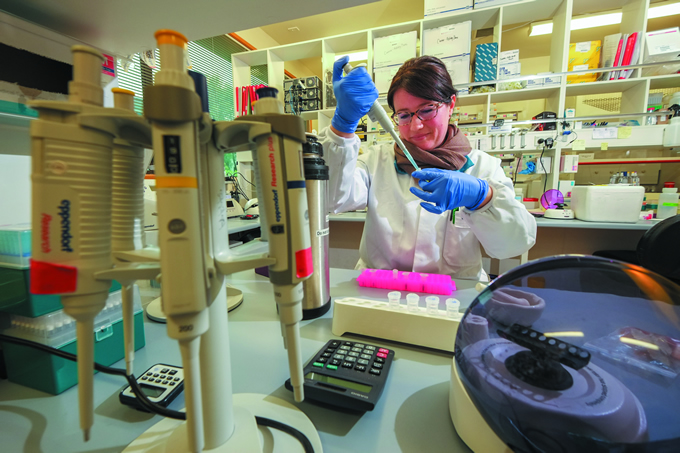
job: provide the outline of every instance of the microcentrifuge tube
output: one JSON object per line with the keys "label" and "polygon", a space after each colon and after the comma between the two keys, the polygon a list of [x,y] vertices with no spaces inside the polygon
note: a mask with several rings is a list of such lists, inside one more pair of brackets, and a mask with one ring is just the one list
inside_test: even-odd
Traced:
{"label": "microcentrifuge tube", "polygon": [[401,292],[399,291],[393,291],[388,293],[388,295],[389,307],[395,309],[399,309],[400,307]]}
{"label": "microcentrifuge tube", "polygon": [[460,310],[460,301],[454,298],[448,298],[446,301],[446,306],[447,316],[450,318],[460,319],[459,308]]}
{"label": "microcentrifuge tube", "polygon": [[413,293],[409,293],[406,297],[407,301],[407,307],[408,311],[413,312],[418,312],[419,310],[419,297],[417,294]]}
{"label": "microcentrifuge tube", "polygon": [[435,296],[428,296],[427,298],[426,296],[426,301],[427,313],[431,315],[438,315],[439,309],[439,297]]}

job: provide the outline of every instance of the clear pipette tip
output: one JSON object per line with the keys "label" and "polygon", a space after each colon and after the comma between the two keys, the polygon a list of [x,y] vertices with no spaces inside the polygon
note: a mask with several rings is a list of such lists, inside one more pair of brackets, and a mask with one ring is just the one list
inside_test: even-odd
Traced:
{"label": "clear pipette tip", "polygon": [[86,428],[88,429],[83,429],[83,436],[84,442],[88,442],[90,439],[90,428]]}

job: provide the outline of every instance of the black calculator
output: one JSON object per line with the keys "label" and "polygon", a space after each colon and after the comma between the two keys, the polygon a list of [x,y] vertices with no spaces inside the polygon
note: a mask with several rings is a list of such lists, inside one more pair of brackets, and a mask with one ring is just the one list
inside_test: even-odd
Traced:
{"label": "black calculator", "polygon": [[[183,390],[184,383],[183,368],[166,364],[156,364],[151,367],[136,379],[141,389],[150,401],[166,408]],[[148,411],[138,401],[129,384],[119,395],[119,399],[121,403],[131,406],[141,411]]]}
{"label": "black calculator", "polygon": [[[363,343],[334,339],[328,341],[308,363],[304,368],[304,387],[305,399],[350,410],[363,412],[373,410],[383,391],[391,366],[394,356],[394,351],[380,346]],[[286,388],[293,391],[289,378],[285,383]]]}

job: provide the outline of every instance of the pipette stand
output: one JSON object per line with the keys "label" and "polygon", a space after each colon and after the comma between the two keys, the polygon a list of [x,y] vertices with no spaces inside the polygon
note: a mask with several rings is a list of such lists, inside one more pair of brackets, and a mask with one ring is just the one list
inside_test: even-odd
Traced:
{"label": "pipette stand", "polygon": [[[261,438],[265,439],[267,451],[286,452],[304,451],[302,445],[292,436],[274,429],[258,428],[255,417],[264,417],[292,427],[303,433],[310,441],[316,453],[323,451],[318,432],[309,418],[295,406],[282,399],[264,394],[232,394],[231,370],[227,307],[228,288],[223,279],[221,289],[209,307],[210,328],[201,336],[200,357],[201,391],[204,429],[205,452],[226,452],[238,453],[263,452]],[[166,418],[150,428],[127,447],[124,452],[186,452],[189,444],[186,422]],[[228,243],[220,250],[214,252],[215,275],[226,275],[236,272],[273,264],[274,260],[268,256],[266,244],[256,240],[240,247],[246,254],[236,255],[228,249]],[[214,134],[224,134],[223,143],[229,142],[234,129],[243,130],[243,121],[238,124],[220,123]],[[205,134],[201,135],[202,144],[207,145],[208,153],[201,154],[201,159],[213,159],[217,162],[223,162],[223,152],[218,152],[211,143],[205,143]],[[214,226],[221,225],[211,217],[226,214],[219,209],[215,209],[207,214],[206,224]],[[213,187],[213,197],[224,199],[224,185]],[[203,118],[201,128],[213,127],[208,118]],[[260,429],[267,429],[267,435],[260,436]],[[224,221],[224,237],[226,238],[226,215]],[[268,129],[268,125],[261,125],[260,128]]]}

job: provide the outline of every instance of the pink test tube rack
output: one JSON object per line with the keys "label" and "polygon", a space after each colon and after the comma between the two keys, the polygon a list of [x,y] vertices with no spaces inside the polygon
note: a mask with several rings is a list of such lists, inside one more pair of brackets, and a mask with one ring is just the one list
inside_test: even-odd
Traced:
{"label": "pink test tube rack", "polygon": [[450,295],[456,288],[455,283],[449,275],[432,274],[413,272],[403,272],[396,270],[388,270],[366,269],[357,277],[357,282],[359,286],[424,293],[444,295]]}

